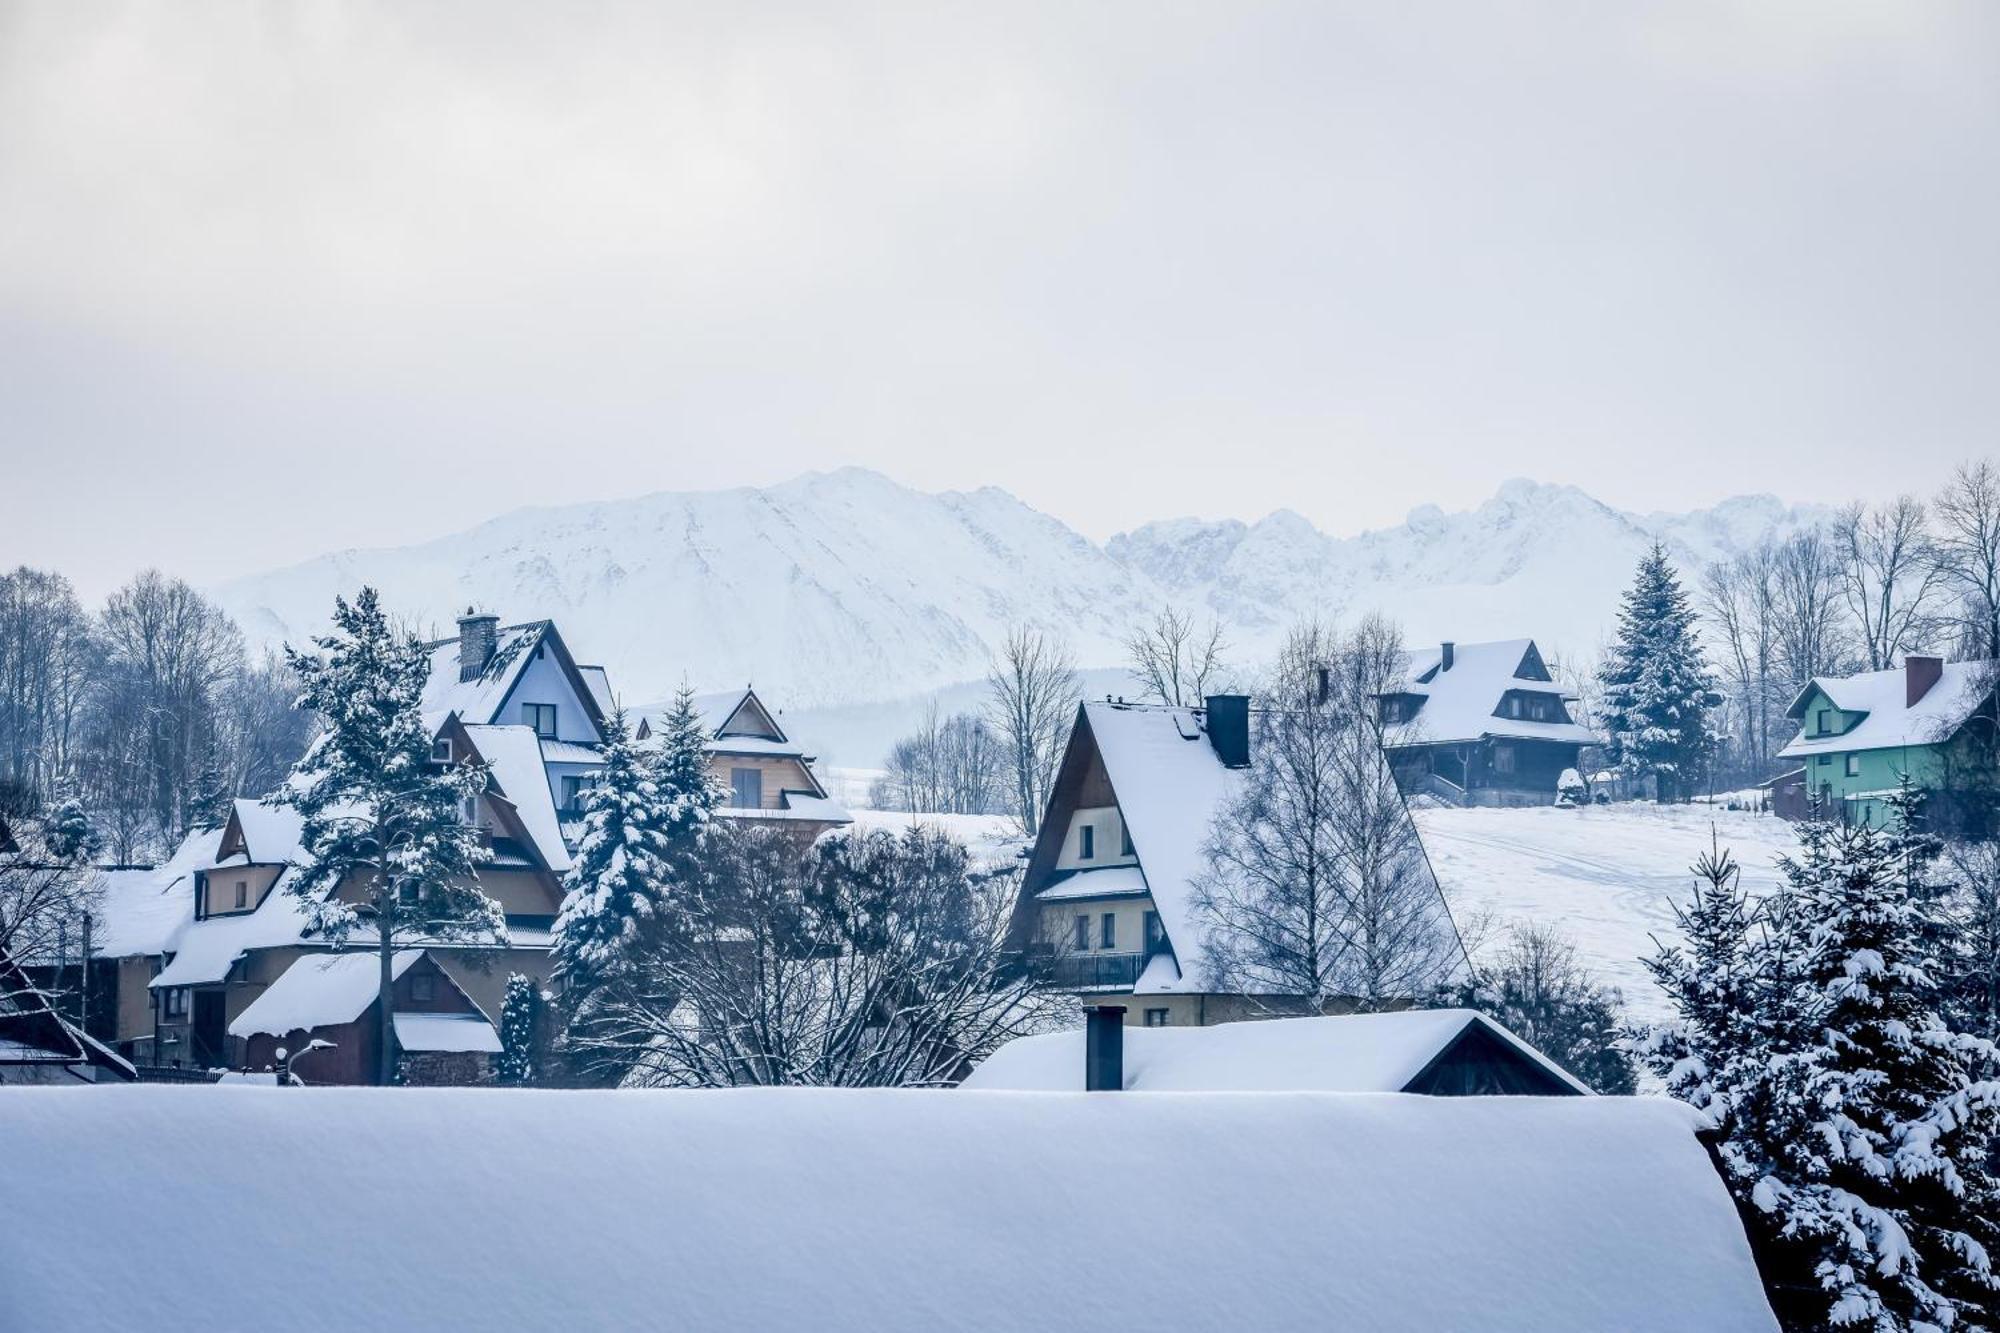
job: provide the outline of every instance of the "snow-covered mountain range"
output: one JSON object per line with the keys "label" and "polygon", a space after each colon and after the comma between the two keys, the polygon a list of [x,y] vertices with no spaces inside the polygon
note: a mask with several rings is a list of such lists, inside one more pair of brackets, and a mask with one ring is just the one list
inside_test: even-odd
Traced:
{"label": "snow-covered mountain range", "polygon": [[1253,523],[1175,519],[1149,524],[1099,545],[998,488],[925,494],[863,469],[806,475],[773,487],[686,493],[515,512],[446,538],[404,548],[344,551],[215,589],[253,642],[300,641],[324,625],[334,596],[372,582],[399,614],[450,633],[453,617],[470,603],[512,620],[553,617],[582,658],[607,664],[622,694],[635,703],[663,698],[684,679],[708,688],[749,681],[796,709],[906,698],[979,677],[1006,628],[1023,620],[1062,630],[1083,666],[1116,666],[1128,630],[1166,602],[1221,618],[1242,662],[1258,662],[1292,620],[1309,611],[1344,617],[1380,609],[1396,617],[1412,642],[1533,635],[1549,650],[1589,651],[1609,633],[1619,594],[1644,546],[1659,537],[1691,568],[1819,516],[1768,496],[1741,497],[1691,514],[1634,514],[1614,510],[1572,487],[1513,480],[1479,508],[1456,514],[1422,506],[1401,526],[1341,539],[1284,510]]}

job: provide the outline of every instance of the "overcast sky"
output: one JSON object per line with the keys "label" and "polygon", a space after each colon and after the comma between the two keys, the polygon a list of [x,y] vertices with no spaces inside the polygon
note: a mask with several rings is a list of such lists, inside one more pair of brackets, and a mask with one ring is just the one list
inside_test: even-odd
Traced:
{"label": "overcast sky", "polygon": [[1098,538],[1152,517],[1297,511],[1338,533],[1395,522],[1415,503],[1472,506],[1510,475],[1573,483],[1625,508],[1687,508],[1753,489],[1811,501],[1934,486],[1957,459],[2000,449],[2000,4],[1836,3],[1099,4],[724,5],[0,4],[0,560],[63,568],[93,597],[148,562],[209,582],[347,546],[419,541],[522,505],[776,481],[808,469],[862,463],[925,489],[999,484]]}

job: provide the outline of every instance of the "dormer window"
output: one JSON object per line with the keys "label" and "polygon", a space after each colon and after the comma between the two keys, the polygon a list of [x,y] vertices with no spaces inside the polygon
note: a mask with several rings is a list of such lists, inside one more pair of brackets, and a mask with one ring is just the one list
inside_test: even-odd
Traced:
{"label": "dormer window", "polygon": [[1833,709],[1819,709],[1816,716],[1816,734],[1822,736],[1834,734],[1834,727],[1832,720]]}
{"label": "dormer window", "polygon": [[531,728],[539,738],[554,739],[557,735],[557,710],[554,704],[523,703],[522,708],[522,716],[523,724]]}

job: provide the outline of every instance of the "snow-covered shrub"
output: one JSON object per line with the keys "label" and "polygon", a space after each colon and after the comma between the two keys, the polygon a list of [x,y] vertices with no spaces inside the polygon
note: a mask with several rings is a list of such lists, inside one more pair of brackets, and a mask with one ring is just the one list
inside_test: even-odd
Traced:
{"label": "snow-covered shrub", "polygon": [[1564,807],[1581,806],[1588,802],[1588,789],[1580,773],[1574,768],[1566,768],[1559,777],[1557,784],[1557,804]]}

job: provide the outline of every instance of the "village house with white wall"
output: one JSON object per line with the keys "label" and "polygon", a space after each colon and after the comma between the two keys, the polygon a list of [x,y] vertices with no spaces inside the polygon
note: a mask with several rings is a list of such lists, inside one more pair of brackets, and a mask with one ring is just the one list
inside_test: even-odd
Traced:
{"label": "village house with white wall", "polygon": [[[297,812],[242,797],[220,828],[197,830],[156,870],[108,872],[92,965],[98,1029],[144,1064],[195,1069],[260,1066],[316,1037],[334,1045],[300,1064],[297,1072],[315,1082],[368,1081],[375,1030],[372,937],[364,923],[341,953],[309,935],[301,902],[284,889],[305,858]],[[434,940],[398,954],[394,1027],[402,1053],[447,1068],[500,1049],[495,1025],[509,974],[547,980],[554,924],[580,826],[582,801],[599,768],[604,725],[617,704],[605,667],[578,662],[557,627],[547,620],[502,626],[494,615],[467,613],[456,637],[429,644],[432,666],[421,704],[436,762],[489,764],[490,785],[464,812],[480,829],[492,859],[478,871],[481,890],[501,904],[509,932],[506,947]],[[725,797],[719,816],[787,828],[808,840],[852,820],[814,775],[811,755],[788,736],[772,710],[748,688],[697,698],[713,778]],[[361,968],[349,959],[365,961],[371,981],[363,997],[357,988]],[[358,899],[359,883],[335,891]]]}

